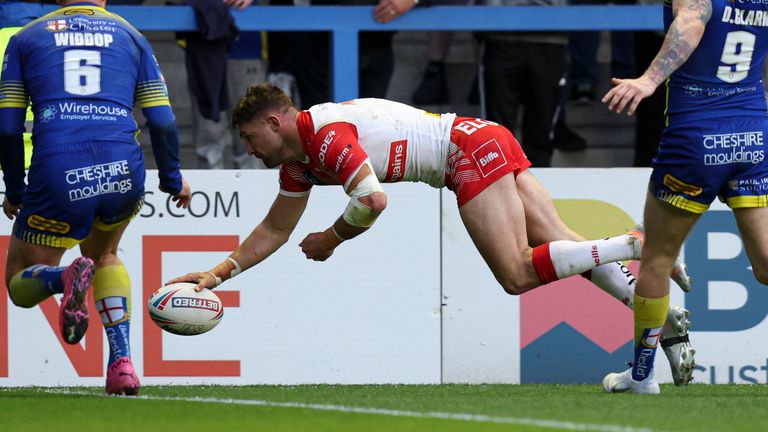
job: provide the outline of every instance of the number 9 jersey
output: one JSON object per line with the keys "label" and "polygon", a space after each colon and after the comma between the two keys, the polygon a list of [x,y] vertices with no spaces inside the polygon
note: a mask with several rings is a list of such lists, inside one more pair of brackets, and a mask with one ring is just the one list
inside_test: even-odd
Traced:
{"label": "number 9 jersey", "polygon": [[2,81],[0,85],[0,108],[26,108],[28,97],[32,101],[34,116],[33,142],[36,152],[61,144],[92,141],[94,136],[103,141],[136,143],[137,126],[132,116],[134,100],[138,100],[141,108],[170,105],[164,81],[148,41],[135,29],[122,18],[92,4],[85,4],[62,8],[31,23],[18,32],[9,43],[3,63]]}
{"label": "number 9 jersey", "polygon": [[[744,116],[766,116],[766,102],[761,77],[762,69],[768,47],[768,0],[713,0],[711,17],[699,45],[686,62],[672,74],[668,83],[668,125],[679,121]],[[665,29],[668,30],[673,18],[670,0],[666,0],[664,10]]]}

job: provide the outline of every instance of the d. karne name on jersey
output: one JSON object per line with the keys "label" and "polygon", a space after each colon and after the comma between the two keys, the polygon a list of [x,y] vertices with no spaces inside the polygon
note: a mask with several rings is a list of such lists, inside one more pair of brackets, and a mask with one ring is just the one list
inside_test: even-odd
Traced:
{"label": "d. karne name on jersey", "polygon": [[102,33],[80,32],[63,32],[59,33],[54,33],[54,35],[56,46],[71,46],[102,47],[108,47],[113,43],[114,39],[113,35]]}
{"label": "d. karne name on jersey", "polygon": [[768,11],[754,10],[747,10],[735,7],[725,6],[722,18],[722,22],[726,22],[738,25],[759,26],[764,27],[768,27]]}

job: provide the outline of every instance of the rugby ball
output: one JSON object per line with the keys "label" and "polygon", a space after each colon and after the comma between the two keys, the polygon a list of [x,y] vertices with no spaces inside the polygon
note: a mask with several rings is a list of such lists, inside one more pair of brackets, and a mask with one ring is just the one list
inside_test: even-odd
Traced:
{"label": "rugby ball", "polygon": [[204,333],[216,327],[223,317],[223,305],[218,296],[208,289],[197,292],[193,283],[182,282],[167,285],[161,288],[151,295],[148,301],[148,309],[150,318],[162,329],[171,333],[179,335],[196,335]]}

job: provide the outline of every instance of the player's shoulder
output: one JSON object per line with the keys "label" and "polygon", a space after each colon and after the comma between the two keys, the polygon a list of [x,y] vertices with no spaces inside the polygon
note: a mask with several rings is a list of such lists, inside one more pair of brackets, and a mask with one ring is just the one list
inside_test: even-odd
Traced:
{"label": "player's shoulder", "polygon": [[45,33],[56,33],[68,31],[91,32],[116,32],[120,30],[124,31],[137,40],[145,39],[143,35],[131,24],[122,17],[103,8],[93,5],[75,5],[57,9],[30,22],[16,34],[21,37],[35,37]]}

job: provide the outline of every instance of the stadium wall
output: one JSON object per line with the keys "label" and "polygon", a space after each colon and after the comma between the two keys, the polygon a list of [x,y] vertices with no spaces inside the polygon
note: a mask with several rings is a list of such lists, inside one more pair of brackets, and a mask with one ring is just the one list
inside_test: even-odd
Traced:
{"label": "stadium wall", "polygon": [[[208,334],[186,338],[161,332],[146,316],[146,299],[164,281],[187,272],[207,269],[227,255],[263,217],[277,192],[276,171],[186,171],[196,195],[189,210],[176,210],[154,186],[148,189],[147,204],[127,232],[119,252],[133,279],[132,343],[134,363],[145,384],[196,383],[220,384],[379,383],[471,383],[598,382],[606,371],[622,369],[631,355],[632,315],[623,305],[579,278],[571,278],[514,298],[503,293],[477,252],[460,221],[453,193],[413,184],[385,185],[391,203],[372,231],[340,247],[327,263],[306,261],[297,245],[307,233],[324,229],[340,214],[348,199],[339,188],[314,188],[306,213],[289,243],[266,261],[216,290],[226,304],[225,320]],[[706,214],[686,243],[686,258],[695,281],[693,291],[685,296],[673,286],[672,301],[690,308],[695,329],[690,336],[697,349],[697,383],[768,383],[768,350],[765,346],[768,291],[753,279],[731,214],[719,202]],[[103,385],[107,348],[101,327],[95,320],[81,345],[65,346],[57,336],[57,305],[51,298],[34,309],[17,309],[4,294],[0,306],[0,386]],[[550,191],[565,221],[585,237],[601,237],[621,233],[641,218],[648,169],[549,169],[532,171]],[[658,359],[661,380],[671,381],[665,359]],[[11,233],[11,221],[0,221],[1,232]],[[0,249],[7,249],[8,235],[0,237]],[[68,262],[76,255],[71,250],[63,259]],[[156,171],[147,177],[154,183]]]}

